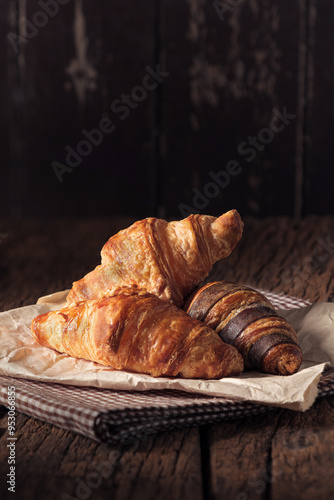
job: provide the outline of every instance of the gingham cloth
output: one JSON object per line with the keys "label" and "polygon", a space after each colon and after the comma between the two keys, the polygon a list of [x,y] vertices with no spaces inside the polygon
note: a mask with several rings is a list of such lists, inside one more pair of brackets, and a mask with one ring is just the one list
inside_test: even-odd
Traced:
{"label": "gingham cloth", "polygon": [[[9,408],[8,388],[15,387],[15,410],[70,431],[78,433],[95,440],[112,444],[121,442],[126,443],[140,440],[153,433],[185,426],[206,424],[228,419],[242,418],[270,411],[277,411],[277,408],[264,405],[218,397],[196,395],[175,390],[152,390],[143,392],[129,391],[114,391],[102,389],[37,382],[0,376],[0,403]],[[264,293],[274,306],[279,309],[289,309],[310,305],[310,302],[265,291],[259,290]],[[334,394],[334,370],[328,370],[323,374],[318,386],[318,397]]]}

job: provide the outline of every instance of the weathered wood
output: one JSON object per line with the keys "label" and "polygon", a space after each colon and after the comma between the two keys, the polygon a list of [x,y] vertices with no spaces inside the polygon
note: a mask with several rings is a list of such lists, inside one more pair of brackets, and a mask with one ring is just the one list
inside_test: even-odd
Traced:
{"label": "weathered wood", "polygon": [[334,396],[316,402],[307,413],[298,413],[286,410],[278,410],[263,417],[257,417],[237,423],[218,424],[207,429],[211,474],[209,480],[209,491],[211,499],[232,498],[239,500],[272,498],[273,500],[302,498],[307,500],[317,498],[325,500],[333,495],[334,485],[332,466],[334,443],[333,415],[334,407]]}
{"label": "weathered wood", "polygon": [[[216,214],[221,213],[233,206],[246,214],[292,214],[294,209],[295,181],[295,165],[297,134],[302,134],[303,116],[297,114],[296,98],[304,79],[299,73],[299,44],[304,42],[301,38],[299,20],[306,13],[299,8],[306,2],[271,2],[267,0],[238,2],[209,2],[191,0],[180,2],[162,2],[161,16],[162,34],[161,50],[165,68],[171,73],[162,94],[163,167],[164,182],[163,202],[168,214],[179,215],[182,209],[178,204],[185,204],[193,211]],[[239,164],[230,178],[222,177],[232,159]],[[277,116],[285,110],[292,115],[284,124]],[[221,185],[212,174],[220,177]]]}
{"label": "weathered wood", "polygon": [[[116,219],[60,219],[53,221],[25,221],[24,224],[14,220],[0,220],[0,233],[9,235],[2,240],[0,247],[0,275],[1,283],[0,304],[2,310],[29,304],[35,301],[39,296],[70,287],[72,282],[80,278],[100,263],[100,250],[109,237],[134,222],[133,218],[124,217]],[[334,292],[333,274],[334,258],[334,221],[332,217],[323,217],[310,216],[298,222],[285,218],[271,218],[263,221],[251,218],[245,218],[244,234],[238,246],[230,256],[215,265],[208,280],[225,279],[286,293],[313,301],[326,300],[333,300]]]}
{"label": "weathered wood", "polygon": [[283,218],[269,218],[262,221],[250,218],[245,218],[244,234],[236,249],[228,258],[221,261],[215,265],[208,280],[224,279],[238,282],[306,299],[312,302],[327,300],[332,301],[334,296],[334,281],[333,277],[334,263],[334,221],[332,217],[321,218],[313,216],[309,216],[299,221]]}
{"label": "weathered wood", "polygon": [[[178,500],[185,498],[202,499],[201,465],[198,430],[194,428],[161,434],[127,446],[117,446],[109,448],[84,437],[65,431],[18,413],[16,424],[16,496],[23,500],[28,500],[50,498],[50,500],[67,500],[71,498],[92,498],[102,500],[109,496],[116,499],[150,500],[174,498]],[[6,440],[8,434],[5,432],[0,439],[0,475],[3,479],[8,472]],[[13,493],[8,492],[6,484],[1,480],[0,493],[2,499],[12,498]],[[2,429],[6,428],[7,423],[5,414],[0,423]]]}
{"label": "weathered wood", "polygon": [[307,89],[306,102],[307,114],[305,124],[305,155],[304,162],[305,174],[304,197],[305,201],[304,212],[326,214],[334,212],[334,201],[331,187],[334,181],[333,164],[333,155],[332,138],[334,133],[333,96],[334,69],[333,64],[329,57],[328,47],[332,46],[334,39],[334,6],[332,0],[310,0],[309,5],[309,15],[308,56],[306,78]]}
{"label": "weathered wood", "polygon": [[[16,496],[25,500],[36,498],[40,499],[48,497],[55,499],[62,499],[62,493],[67,493],[76,497],[75,491],[78,485],[76,478],[85,477],[92,468],[94,458],[98,462],[104,462],[108,457],[110,451],[93,441],[28,417],[18,413],[16,420]],[[7,433],[1,437],[1,478],[5,477],[8,472],[6,441]],[[11,498],[12,493],[7,491],[7,485],[1,482],[1,498]],[[2,425],[7,424],[2,421]],[[89,455],[90,460],[86,460]]]}
{"label": "weathered wood", "polygon": [[231,498],[240,500],[265,498],[269,490],[268,483],[268,464],[270,460],[270,453],[271,443],[279,417],[279,410],[274,413],[269,413],[269,416],[259,416],[233,423],[225,423],[212,426],[206,430],[208,437],[207,445],[209,448],[208,455],[210,462],[209,491],[211,499]]}
{"label": "weathered wood", "polygon": [[8,235],[2,242],[0,246],[0,270],[1,288],[0,309],[4,310],[34,303],[41,296],[71,287],[73,281],[79,279],[101,262],[100,252],[102,247],[109,237],[132,223],[133,219],[124,217],[116,219],[104,220],[60,219],[52,222],[32,220],[23,222],[9,221],[0,223],[0,232]]}
{"label": "weathered wood", "polygon": [[334,396],[318,401],[307,413],[283,412],[272,442],[271,459],[271,478],[272,500],[278,500],[284,497],[288,500],[297,498],[326,500],[333,497],[334,493],[333,463],[334,449]]}
{"label": "weathered wood", "polygon": [[[296,498],[298,489],[303,492],[303,498],[311,498],[306,491],[319,491],[322,499],[333,492],[330,464],[333,453],[333,397],[315,403],[312,409],[304,414],[278,410],[265,417],[259,416],[238,422],[226,422],[201,429],[186,429],[154,436],[129,448],[123,446],[110,448],[87,439],[19,414],[17,418],[17,488],[17,497],[26,500],[43,498],[58,499],[66,494],[78,499],[78,485],[87,484],[87,478],[100,482],[98,487],[88,487],[90,497],[99,500],[107,497],[139,499],[233,498],[240,500],[251,498]],[[100,262],[99,251],[109,236],[133,222],[131,218],[116,219],[65,219],[22,222],[0,219],[0,232],[8,234],[0,246],[0,310],[33,303],[41,295],[66,288]],[[312,300],[333,300],[334,293],[333,268],[334,262],[333,251],[334,218],[310,216],[299,221],[281,217],[265,219],[245,218],[245,230],[243,238],[232,255],[215,266],[209,279],[227,279]],[[2,479],[8,471],[6,444],[7,413],[3,410],[0,416],[0,472]],[[113,470],[101,480],[93,475],[95,464],[105,464],[112,450]],[[2,482],[0,496],[5,499],[12,497]]]}
{"label": "weathered wood", "polygon": [[[29,142],[30,156],[25,160],[29,173],[29,199],[26,204],[26,212],[34,216],[42,213],[52,215],[80,214],[86,216],[118,214],[128,214],[149,215],[153,186],[151,182],[154,139],[152,135],[155,112],[154,90],[147,91],[142,87],[146,96],[143,101],[141,89],[135,91],[138,102],[130,98],[131,105],[117,103],[117,112],[110,109],[113,102],[122,99],[122,94],[132,94],[133,89],[142,85],[147,66],[155,69],[154,48],[154,1],[146,0],[136,12],[126,4],[117,0],[102,3],[99,7],[85,0],[74,0],[64,5],[60,5],[56,15],[47,17],[47,24],[36,29],[36,33],[22,49],[25,72],[29,72],[29,79],[25,84],[25,107],[30,120],[24,123]],[[24,2],[25,18],[33,24],[43,23],[40,6],[33,2]],[[69,171],[63,172],[54,162],[64,165]]]}
{"label": "weathered wood", "polygon": [[[211,486],[213,498],[235,498],[239,500],[246,500],[252,498],[307,498],[330,498],[333,491],[333,484],[330,463],[333,452],[333,398],[318,401],[312,409],[304,414],[280,410],[274,418],[270,415],[262,425],[262,432],[255,433],[250,437],[250,430],[255,419],[250,420],[245,430],[234,425],[239,430],[226,451],[225,443],[218,445],[216,437],[224,435],[226,424],[219,424],[209,430],[209,454],[211,458]],[[238,247],[228,259],[217,264],[209,279],[225,279],[280,292],[314,301],[333,300],[334,292],[334,249],[332,236],[334,231],[333,218],[309,217],[299,222],[283,218],[262,220],[245,219],[245,233]],[[252,447],[262,447],[261,451],[248,454],[246,444],[250,438]],[[234,474],[234,480],[230,479],[233,470],[239,472]],[[229,470],[229,457],[234,465]],[[323,418],[318,417],[324,412]],[[289,464],[290,459],[295,464]]]}
{"label": "weathered wood", "polygon": [[172,498],[181,500],[187,498],[202,499],[201,460],[199,434],[197,428],[161,434],[155,438],[151,438],[140,444],[135,453],[128,453],[122,456],[120,466],[116,471],[115,481],[121,486],[116,493],[117,500],[125,498],[136,500],[154,499],[158,498],[166,500]]}
{"label": "weathered wood", "polygon": [[2,76],[0,86],[0,105],[1,109],[0,118],[1,134],[0,139],[1,161],[0,202],[0,210],[3,215],[20,216],[22,212],[22,205],[24,194],[26,190],[24,173],[22,169],[21,161],[25,153],[22,132],[22,114],[23,96],[21,92],[19,75],[21,62],[15,49],[15,38],[17,30],[18,2],[11,0],[2,0],[0,8],[2,13],[0,23],[0,30],[3,42],[0,49],[0,64],[2,71]]}
{"label": "weathered wood", "polygon": [[[2,152],[2,167],[0,189],[0,209],[3,214],[9,215],[8,185],[9,183],[9,158],[10,154],[9,141],[9,120],[8,97],[7,99],[8,91],[9,67],[7,45],[3,42],[0,47],[0,66],[2,69],[3,76],[0,82],[0,105],[2,112],[0,115],[0,124],[2,132],[0,136],[0,148]],[[10,12],[9,11],[9,4],[3,0],[2,0],[0,6],[2,13],[0,21],[0,31],[4,36],[8,33],[10,24],[9,23]]]}
{"label": "weathered wood", "polygon": [[[97,6],[86,0],[76,0],[62,4],[7,0],[2,0],[1,32],[5,41],[0,50],[0,59],[3,75],[0,88],[2,133],[0,144],[2,153],[0,207],[3,213],[17,215],[75,215],[126,214],[140,217],[154,214],[158,205],[160,215],[180,217],[182,202],[192,209],[217,215],[234,205],[244,214],[265,215],[271,214],[332,213],[334,208],[329,187],[333,179],[331,141],[333,133],[333,118],[331,113],[333,70],[327,59],[333,30],[333,6],[331,0],[271,1],[238,0],[218,1],[191,0],[157,2],[146,0],[138,10],[135,2],[113,0]],[[72,157],[72,171],[58,173],[63,182],[59,182],[51,164],[56,161],[66,166],[67,146],[76,150],[86,137],[83,132],[99,128],[101,120],[110,118],[117,129],[103,135],[102,141],[83,157]],[[148,90],[142,101],[140,89],[148,66],[154,69],[158,65],[169,74],[156,89]],[[274,109],[283,114],[285,107],[288,114],[297,114],[278,132],[270,130],[270,125],[279,130],[279,119],[272,121]],[[112,112],[110,105],[133,91],[137,93],[139,101],[120,108],[120,102]],[[225,172],[230,161],[237,161],[240,165],[227,178]],[[11,33],[15,36],[9,42],[7,34]]]}

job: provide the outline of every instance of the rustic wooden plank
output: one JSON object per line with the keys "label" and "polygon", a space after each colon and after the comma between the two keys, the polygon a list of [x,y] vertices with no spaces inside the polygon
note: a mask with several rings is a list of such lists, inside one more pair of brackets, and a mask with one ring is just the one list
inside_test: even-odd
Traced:
{"label": "rustic wooden plank", "polygon": [[157,499],[168,499],[173,498],[181,500],[185,498],[202,499],[201,459],[199,435],[197,428],[193,428],[161,434],[153,439],[149,439],[140,444],[134,454],[126,454],[122,457],[120,466],[116,471],[115,481],[123,485],[116,493],[116,499],[128,498],[132,500]]}
{"label": "rustic wooden plank", "polygon": [[24,220],[24,223],[14,220],[0,221],[0,232],[8,235],[2,242],[0,246],[0,270],[1,288],[0,309],[4,310],[34,303],[40,296],[70,288],[73,281],[79,279],[101,262],[100,251],[105,242],[118,231],[127,227],[134,221],[130,218],[124,218],[82,220],[74,218],[60,219],[53,221]]}
{"label": "rustic wooden plank", "polygon": [[[18,497],[26,500],[47,498],[56,499],[62,498],[62,494],[66,493],[75,497],[78,484],[77,478],[83,478],[91,471],[95,458],[98,463],[104,463],[108,458],[110,450],[87,438],[71,433],[37,420],[28,417],[22,414],[17,414],[15,436],[17,437],[15,454],[16,464],[16,493]],[[0,472],[2,479],[8,472],[8,465],[7,461],[8,451],[5,445],[8,434],[6,432],[1,439],[1,467]],[[1,485],[1,498],[11,498],[12,492],[7,491],[7,486],[2,480]],[[88,455],[92,460],[87,460]]]}
{"label": "rustic wooden plank", "polygon": [[[121,2],[117,0],[102,3],[99,8],[85,0],[77,0],[60,5],[56,15],[49,15],[33,2],[25,2],[25,18],[36,27],[36,33],[22,49],[25,53],[25,66],[29,71],[29,79],[26,84],[26,111],[30,119],[25,123],[29,145],[29,199],[27,205],[27,214],[68,215],[149,214],[153,186],[149,183],[152,176],[152,131],[154,127],[154,90],[146,90],[142,85],[149,66],[154,69],[154,1],[146,0],[138,11],[134,2]],[[122,95],[134,93],[135,99],[128,104],[121,104]],[[110,109],[114,102],[115,112]],[[64,172],[59,164],[66,166]]]}
{"label": "rustic wooden plank", "polygon": [[[118,230],[128,226],[133,220],[123,218],[114,220],[103,219],[97,220],[66,219],[49,222],[33,221],[2,223],[1,227],[10,234],[1,247],[3,271],[1,293],[1,308],[6,309],[32,303],[39,295],[69,287],[72,279],[77,279],[94,267],[99,261],[99,252],[106,239]],[[194,498],[201,498],[200,449],[197,431],[186,430],[147,439],[136,452],[122,448],[121,464],[118,471],[103,480],[98,488],[92,490],[96,499],[103,499],[109,494],[120,499],[124,498],[124,491],[128,492],[130,498],[164,498],[170,490],[174,499],[189,493]],[[24,492],[24,499],[41,498],[59,499],[60,492],[78,498],[77,494],[79,486],[86,491],[82,483],[93,471],[91,467],[92,462],[105,463],[110,452],[105,446],[98,447],[86,439],[25,417],[18,421],[20,460],[17,471],[18,496]],[[6,470],[6,457],[1,455],[0,460]],[[161,449],[164,449],[164,458],[159,460]],[[174,477],[173,485],[168,484],[173,473]],[[188,460],[190,454],[193,460]]]}
{"label": "rustic wooden plank", "polygon": [[[259,416],[238,422],[217,424],[200,433],[194,428],[151,437],[131,449],[115,447],[113,458],[119,458],[119,463],[97,488],[91,487],[91,498],[102,499],[108,495],[118,498],[201,498],[203,489],[207,498],[220,498],[224,495],[228,498],[268,498],[272,487],[276,499],[287,488],[294,472],[288,468],[281,473],[280,464],[284,457],[294,457],[298,466],[298,478],[304,489],[308,484],[308,475],[317,473],[332,490],[326,470],[333,450],[333,403],[318,402],[313,412],[300,416],[280,411],[267,417]],[[99,252],[108,236],[132,223],[132,219],[93,219],[84,221],[79,219],[60,219],[52,221],[0,221],[1,231],[9,234],[0,246],[0,301],[1,309],[33,303],[40,295],[68,287],[72,281],[91,269],[99,262]],[[263,220],[245,217],[245,234],[237,248],[230,257],[216,266],[212,274],[213,279],[230,279],[315,300],[332,300],[334,291],[332,238],[334,227],[334,218],[310,216],[299,222],[282,217]],[[110,448],[18,414],[18,486],[20,495],[27,500],[34,498],[59,499],[64,493],[78,498],[77,489],[94,470],[92,464],[106,462]],[[319,441],[311,444],[318,461],[304,464],[305,454],[302,447],[302,440],[309,440],[309,431],[319,436]],[[6,438],[6,414],[2,413],[0,419],[0,440],[2,445]],[[1,476],[7,471],[6,450],[1,446],[0,458]],[[297,437],[292,442],[298,451],[292,453],[289,447],[291,421]],[[310,257],[317,258],[318,268],[310,265]],[[321,447],[322,437],[326,440],[327,451]],[[299,433],[298,429],[307,429],[307,434]],[[298,487],[294,481],[293,492]]]}
{"label": "rustic wooden plank", "polygon": [[[226,450],[224,442],[217,444],[216,435],[223,436],[225,431],[225,424],[218,425],[209,431],[209,450],[211,470],[210,483],[214,498],[230,494],[239,500],[258,498],[330,498],[333,490],[333,484],[330,466],[334,443],[333,428],[333,398],[318,401],[312,409],[304,414],[280,410],[276,417],[259,417],[264,427],[264,433],[256,432],[252,435],[249,431],[255,420],[250,418],[245,433],[236,433],[237,446],[233,440]],[[262,221],[250,218],[245,218],[245,233],[240,244],[230,257],[216,265],[209,279],[226,279],[288,294],[314,301],[333,300],[334,292],[333,269],[334,271],[333,218],[322,218],[310,216],[298,222],[285,218],[273,218]],[[261,447],[256,452],[252,452],[251,459],[244,457],[245,442],[250,441],[249,448]],[[232,469],[240,471],[234,480],[230,480]],[[228,457],[232,455],[233,465],[230,470]]]}
{"label": "rustic wooden plank", "polygon": [[[50,498],[50,500],[90,497],[101,500],[109,495],[116,499],[148,500],[174,498],[178,500],[186,498],[202,499],[202,492],[200,451],[198,430],[194,428],[161,434],[127,446],[123,445],[108,447],[81,436],[63,430],[18,413],[16,421],[16,495],[24,500]],[[0,477],[5,477],[8,472],[8,450],[6,446],[8,433],[4,432],[0,440]],[[1,480],[0,495],[3,500],[11,497],[12,493],[8,492],[6,483]],[[0,422],[0,428],[5,429],[7,423],[5,415]]]}
{"label": "rustic wooden plank", "polygon": [[272,443],[272,454],[271,475],[272,493],[271,497],[273,500],[302,498],[306,500],[333,498],[334,492],[333,466],[334,444],[334,396],[319,400],[307,413],[283,412]]}
{"label": "rustic wooden plank", "polygon": [[[9,117],[10,115],[8,102],[9,72],[10,71],[8,58],[9,53],[7,44],[2,43],[0,47],[0,65],[2,69],[3,75],[0,82],[0,105],[2,111],[0,115],[0,124],[2,132],[0,138],[0,148],[2,153],[1,168],[0,197],[0,211],[5,215],[9,215],[9,176],[10,168],[9,164],[10,160],[9,139]],[[10,31],[10,9],[14,7],[9,3],[2,0],[0,4],[2,15],[0,21],[0,31],[4,36]]]}
{"label": "rustic wooden plank", "polygon": [[[298,223],[286,218],[271,218],[264,221],[251,218],[245,218],[244,234],[238,246],[230,256],[215,265],[207,280],[225,279],[286,293],[313,301],[322,300],[333,300],[334,295],[333,272],[334,251],[333,246],[334,222],[332,217],[321,218],[314,216],[310,216]],[[27,221],[23,224],[17,221],[0,220],[0,233],[9,235],[0,244],[0,275],[2,284],[0,296],[1,310],[28,304],[42,295],[70,287],[72,282],[93,269],[100,261],[100,250],[107,239],[119,230],[129,226],[135,219],[125,217],[120,219],[93,219],[84,221],[79,219],[60,219],[50,222]]]}
{"label": "rustic wooden plank", "polygon": [[269,414],[265,419],[261,416],[237,423],[222,424],[211,427],[208,432],[209,438],[211,471],[210,484],[210,498],[234,498],[241,500],[263,498],[282,499],[304,498],[307,500],[312,498],[327,499],[333,495],[334,484],[331,467],[334,443],[333,415],[334,397],[320,399],[306,414],[285,410],[277,410],[275,414]]}
{"label": "rustic wooden plank", "polygon": [[238,246],[230,256],[215,265],[207,280],[224,279],[255,286],[265,289],[283,293],[306,299],[312,302],[327,300],[332,301],[334,296],[334,282],[333,278],[334,262],[334,224],[333,217],[320,218],[315,216],[309,216],[298,222],[287,218],[269,218],[263,221],[251,218],[245,218],[244,234]]}
{"label": "rustic wooden plank", "polygon": [[206,430],[207,436],[208,456],[210,461],[209,494],[209,499],[234,498],[240,500],[244,500],[248,498],[256,499],[265,498],[269,490],[268,485],[270,453],[271,442],[279,417],[279,410],[264,417],[263,415],[241,420],[237,422],[226,422],[212,426]]}
{"label": "rustic wooden plank", "polygon": [[307,86],[306,104],[308,112],[305,127],[306,140],[305,165],[305,205],[304,209],[305,213],[319,213],[323,214],[334,213],[334,200],[329,186],[333,185],[334,176],[332,167],[333,159],[332,139],[334,132],[333,99],[334,65],[332,59],[328,57],[328,47],[332,46],[334,40],[333,36],[334,30],[334,4],[329,0],[310,0],[308,49]]}
{"label": "rustic wooden plank", "polygon": [[[223,16],[218,4],[226,6],[227,2],[209,2],[190,0],[181,2],[162,2],[161,15],[162,35],[161,50],[164,67],[171,73],[162,93],[163,175],[164,182],[163,203],[168,214],[180,215],[182,203],[188,206],[190,211],[219,214],[234,206],[244,214],[292,214],[294,210],[295,163],[297,135],[304,116],[290,117],[283,121],[276,117],[285,109],[288,114],[295,115],[297,111],[296,97],[302,81],[299,74],[299,47],[301,34],[298,20],[304,11],[300,11],[305,2],[244,1],[232,4],[231,12]],[[238,166],[227,166],[229,161],[238,161]],[[226,177],[228,168],[231,174]]]}
{"label": "rustic wooden plank", "polygon": [[26,153],[24,138],[22,132],[22,118],[23,96],[20,85],[23,76],[22,71],[22,60],[15,44],[18,30],[18,2],[11,0],[1,2],[1,15],[0,28],[3,39],[0,50],[0,61],[3,74],[1,79],[0,92],[1,116],[0,114],[1,134],[0,140],[1,156],[0,208],[2,215],[21,216],[26,192],[26,177],[22,162]]}
{"label": "rustic wooden plank", "polygon": [[[2,310],[31,303],[41,295],[70,287],[72,282],[80,278],[100,263],[100,249],[110,236],[130,225],[135,219],[123,217],[124,218],[82,220],[78,219],[60,219],[50,222],[33,220],[22,222],[0,220],[0,233],[9,235],[0,242],[0,276],[2,285],[0,293],[0,302]],[[262,221],[252,218],[245,218],[244,234],[238,246],[230,256],[215,265],[208,279],[226,279],[294,295],[314,301],[319,300],[333,300],[334,293],[333,274],[333,244],[334,222],[332,217],[321,218],[314,216],[310,216],[298,223],[286,218],[272,218]]]}

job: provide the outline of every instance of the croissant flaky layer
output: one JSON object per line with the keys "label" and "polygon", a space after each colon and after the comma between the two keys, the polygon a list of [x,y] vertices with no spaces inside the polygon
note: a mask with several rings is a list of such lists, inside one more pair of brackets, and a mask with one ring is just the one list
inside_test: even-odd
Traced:
{"label": "croissant flaky layer", "polygon": [[137,222],[110,238],[104,246],[101,253],[102,260],[99,266],[79,281],[75,282],[67,298],[68,303],[73,303],[89,299],[98,299],[108,295],[121,286],[135,285],[156,295],[163,300],[170,301],[177,305],[182,307],[184,297],[207,276],[213,264],[217,261],[228,256],[236,246],[242,235],[243,223],[237,211],[232,210],[217,218],[210,216],[194,214],[181,221],[167,222],[161,219],[149,218]]}
{"label": "croissant flaky layer", "polygon": [[243,359],[235,348],[223,342],[211,328],[192,318],[179,308],[145,291],[130,287],[115,291],[114,295],[102,299],[85,301],[59,310],[40,315],[33,320],[31,327],[33,335],[41,345],[75,357],[87,359],[117,369],[149,374],[153,376],[178,376],[188,378],[218,379],[230,375],[239,375],[243,369]]}
{"label": "croissant flaky layer", "polygon": [[246,286],[221,281],[207,284],[188,297],[184,307],[185,311],[192,317],[202,321],[216,331],[222,340],[236,347],[243,357],[246,368],[251,366],[267,373],[287,375],[297,372],[302,362],[302,355],[296,333],[288,322],[277,314],[269,300],[262,294]]}

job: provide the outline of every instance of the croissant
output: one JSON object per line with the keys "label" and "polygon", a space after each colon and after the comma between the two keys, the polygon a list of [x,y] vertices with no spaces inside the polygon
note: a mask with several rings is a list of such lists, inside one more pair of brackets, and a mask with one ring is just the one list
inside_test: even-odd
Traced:
{"label": "croissant", "polygon": [[134,287],[125,288],[114,291],[114,295],[100,299],[90,300],[37,316],[32,322],[31,329],[33,335],[41,345],[75,357],[84,358],[115,369],[149,374],[155,377],[161,376],[214,379],[230,375],[239,375],[243,369],[243,359],[236,349],[222,341],[209,327],[187,315],[183,310],[143,290],[139,290]]}
{"label": "croissant", "polygon": [[192,317],[202,321],[216,331],[223,341],[232,345],[242,354],[246,368],[254,367],[266,373],[288,375],[297,372],[302,362],[302,355],[296,333],[290,324],[283,318],[279,316],[268,299],[262,294],[248,287],[228,282],[221,281],[207,284],[191,294],[187,299],[184,306],[185,311]]}
{"label": "croissant", "polygon": [[108,240],[101,251],[102,263],[80,280],[74,283],[67,297],[67,303],[73,303],[89,299],[101,298],[110,294],[118,287],[135,285],[156,295],[163,300],[170,301],[181,307],[185,296],[206,277],[214,263],[230,254],[242,236],[243,223],[237,211],[231,210],[218,218],[198,214],[194,214],[181,221],[167,222],[161,219],[149,218],[136,222],[126,229],[122,230]]}

